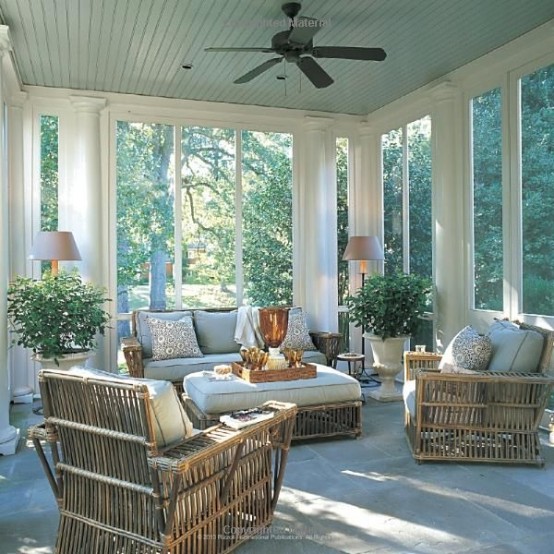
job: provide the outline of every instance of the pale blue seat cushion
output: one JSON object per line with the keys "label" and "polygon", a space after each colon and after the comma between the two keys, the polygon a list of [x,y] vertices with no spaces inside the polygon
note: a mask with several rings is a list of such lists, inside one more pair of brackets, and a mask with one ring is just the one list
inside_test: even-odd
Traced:
{"label": "pale blue seat cushion", "polygon": [[341,372],[322,365],[317,365],[317,378],[252,384],[233,375],[230,380],[217,380],[205,373],[193,373],[184,378],[184,388],[186,393],[203,413],[210,414],[219,414],[230,411],[255,407],[269,400],[273,400],[294,403],[300,406],[321,405],[358,400],[362,397],[359,381]]}
{"label": "pale blue seat cushion", "polygon": [[493,351],[492,357],[488,366],[488,371],[536,372],[540,361],[544,343],[544,337],[539,332],[529,329],[521,329],[514,323],[507,321],[495,321],[489,328],[488,335],[492,343]]}

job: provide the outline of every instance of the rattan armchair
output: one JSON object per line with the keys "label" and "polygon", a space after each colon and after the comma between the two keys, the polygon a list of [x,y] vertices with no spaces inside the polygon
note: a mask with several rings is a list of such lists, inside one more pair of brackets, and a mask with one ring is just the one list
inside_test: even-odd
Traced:
{"label": "rattan armchair", "polygon": [[[241,543],[268,526],[271,522],[282,483],[296,411],[295,404],[267,403],[275,413],[271,419],[254,424],[237,431],[220,424],[160,449],[154,439],[152,399],[143,384],[85,378],[54,370],[42,370],[39,377],[45,417],[44,424],[31,429],[30,434],[59,505],[60,517],[56,548],[58,554],[123,553],[219,554],[232,551]],[[44,445],[52,447],[50,455]]]}
{"label": "rattan armchair", "polygon": [[484,372],[470,374],[460,373],[440,373],[438,366],[441,358],[440,354],[405,352],[405,384],[415,380],[415,393],[410,400],[414,403],[405,409],[405,432],[414,458],[419,461],[496,462],[510,464],[531,464],[544,465],[538,432],[539,423],[554,385],[554,378],[540,373]]}

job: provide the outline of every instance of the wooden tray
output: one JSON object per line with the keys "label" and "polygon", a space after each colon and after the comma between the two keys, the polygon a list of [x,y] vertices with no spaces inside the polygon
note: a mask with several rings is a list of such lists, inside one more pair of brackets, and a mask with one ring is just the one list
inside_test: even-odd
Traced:
{"label": "wooden tray", "polygon": [[298,368],[292,368],[268,370],[251,370],[243,367],[242,363],[233,362],[232,367],[233,373],[240,378],[248,382],[253,383],[287,381],[301,379],[310,379],[317,377],[317,370],[315,365],[307,363]]}

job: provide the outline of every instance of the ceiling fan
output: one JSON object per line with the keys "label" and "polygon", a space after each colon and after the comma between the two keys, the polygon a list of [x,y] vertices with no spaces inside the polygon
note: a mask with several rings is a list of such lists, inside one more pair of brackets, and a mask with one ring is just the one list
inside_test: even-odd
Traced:
{"label": "ceiling fan", "polygon": [[278,33],[273,36],[271,42],[271,47],[215,47],[205,48],[205,52],[253,52],[274,53],[280,55],[261,64],[234,81],[235,84],[242,84],[250,81],[284,60],[297,66],[312,83],[316,88],[324,88],[335,82],[330,76],[317,62],[314,58],[334,58],[370,61],[383,61],[386,57],[386,52],[381,48],[326,46],[314,47],[313,42],[313,37],[325,23],[314,18],[297,16],[301,8],[301,4],[297,2],[288,2],[282,5],[282,10],[290,20],[289,29]]}

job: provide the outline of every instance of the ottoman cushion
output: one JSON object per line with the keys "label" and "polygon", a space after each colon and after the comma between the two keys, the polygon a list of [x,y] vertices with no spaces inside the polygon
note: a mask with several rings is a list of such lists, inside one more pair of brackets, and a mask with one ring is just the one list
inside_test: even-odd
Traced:
{"label": "ottoman cushion", "polygon": [[234,410],[251,408],[261,404],[268,400],[272,400],[295,403],[299,406],[322,405],[361,399],[361,390],[359,382],[351,377],[326,366],[317,365],[317,378],[252,384],[234,376],[229,380],[216,380],[208,374],[203,372],[190,374],[184,378],[184,389],[186,393],[203,413],[210,414],[217,414]]}

